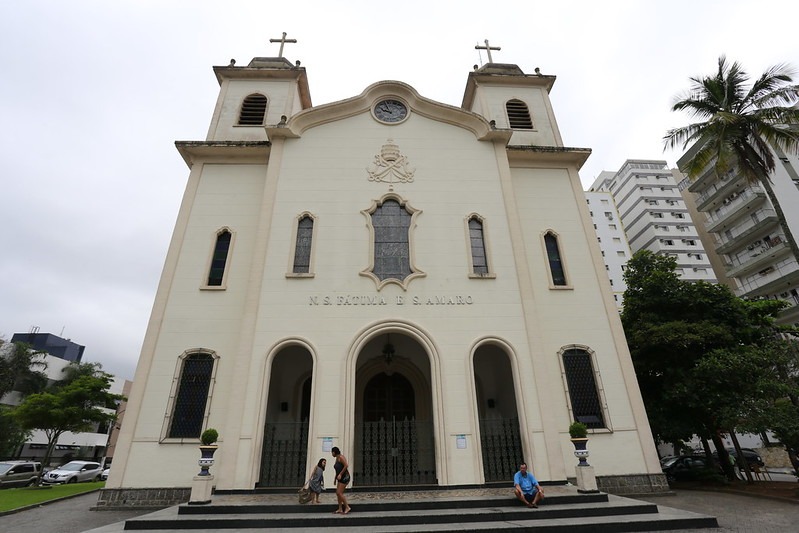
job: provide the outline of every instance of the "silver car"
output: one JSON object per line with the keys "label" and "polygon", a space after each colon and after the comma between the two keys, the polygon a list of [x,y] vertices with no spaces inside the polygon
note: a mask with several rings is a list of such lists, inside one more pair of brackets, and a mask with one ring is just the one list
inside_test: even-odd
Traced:
{"label": "silver car", "polygon": [[72,461],[68,463],[44,474],[42,478],[43,483],[50,484],[73,483],[87,481],[95,481],[99,480],[103,470],[102,466],[98,463],[85,461]]}
{"label": "silver car", "polygon": [[24,486],[31,486],[35,484],[41,471],[41,463],[29,461],[4,461],[0,463],[0,488]]}

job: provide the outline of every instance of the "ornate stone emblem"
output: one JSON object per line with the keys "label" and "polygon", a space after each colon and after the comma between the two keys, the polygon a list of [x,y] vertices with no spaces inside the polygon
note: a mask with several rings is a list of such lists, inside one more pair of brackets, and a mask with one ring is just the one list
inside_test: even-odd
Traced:
{"label": "ornate stone emblem", "polygon": [[407,157],[401,154],[398,145],[394,144],[393,139],[387,139],[387,143],[382,146],[380,154],[376,155],[374,161],[367,169],[369,181],[389,183],[408,183],[413,182],[415,168],[411,168],[408,163]]}

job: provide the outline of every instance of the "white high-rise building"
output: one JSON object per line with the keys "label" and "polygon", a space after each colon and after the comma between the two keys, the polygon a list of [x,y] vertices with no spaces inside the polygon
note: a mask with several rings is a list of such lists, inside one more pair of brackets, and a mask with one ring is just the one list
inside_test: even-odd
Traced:
{"label": "white high-rise building", "polygon": [[[704,215],[704,228],[713,238],[716,252],[721,258],[725,276],[730,279],[737,295],[742,297],[778,299],[785,300],[790,305],[781,315],[780,321],[787,324],[799,324],[799,266],[788,245],[778,214],[768,197],[762,185],[750,185],[734,168],[719,178],[713,169],[709,169],[682,191],[682,195],[693,195],[696,209]],[[771,185],[781,206],[785,220],[795,238],[799,233],[799,174],[799,161],[798,157],[777,153],[777,169],[770,175]],[[692,154],[693,147],[678,161],[679,165]]]}
{"label": "white high-rise building", "polygon": [[677,272],[684,280],[716,282],[715,275],[674,178],[665,161],[628,159],[617,172],[601,172],[589,191],[609,191],[615,200],[630,247],[633,252],[645,249],[657,254],[673,256],[677,262]]}
{"label": "white high-rise building", "polygon": [[623,276],[626,269],[626,264],[632,254],[615,202],[611,193],[606,191],[590,191],[585,193],[590,215],[592,219],[597,238],[616,304],[620,311],[623,306],[623,296],[626,289],[626,284]]}

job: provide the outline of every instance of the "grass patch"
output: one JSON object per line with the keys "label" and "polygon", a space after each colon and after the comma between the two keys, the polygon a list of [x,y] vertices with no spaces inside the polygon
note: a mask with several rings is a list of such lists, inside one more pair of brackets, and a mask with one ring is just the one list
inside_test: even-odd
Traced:
{"label": "grass patch", "polygon": [[79,483],[56,485],[48,487],[37,487],[13,488],[0,490],[0,512],[5,512],[31,505],[38,504],[60,498],[92,491],[104,487],[105,482],[86,482]]}

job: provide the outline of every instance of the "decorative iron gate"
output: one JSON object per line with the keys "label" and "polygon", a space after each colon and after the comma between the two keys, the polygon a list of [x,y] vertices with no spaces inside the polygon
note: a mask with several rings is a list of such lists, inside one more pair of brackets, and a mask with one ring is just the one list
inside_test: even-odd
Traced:
{"label": "decorative iron gate", "polygon": [[517,417],[504,419],[480,419],[481,444],[484,476],[486,482],[503,481],[507,482],[512,479],[523,459],[518,419]]}
{"label": "decorative iron gate", "polygon": [[361,455],[360,468],[356,470],[358,484],[375,486],[382,485],[402,485],[435,484],[436,480],[434,467],[435,463],[432,434],[432,424],[405,418],[401,421],[394,419],[389,421],[383,420],[363,423],[360,445]]}
{"label": "decorative iron gate", "polygon": [[262,459],[260,480],[258,486],[263,487],[298,487],[304,483],[307,458],[308,430],[308,419],[302,422],[280,423],[267,423],[265,427],[264,447]]}

